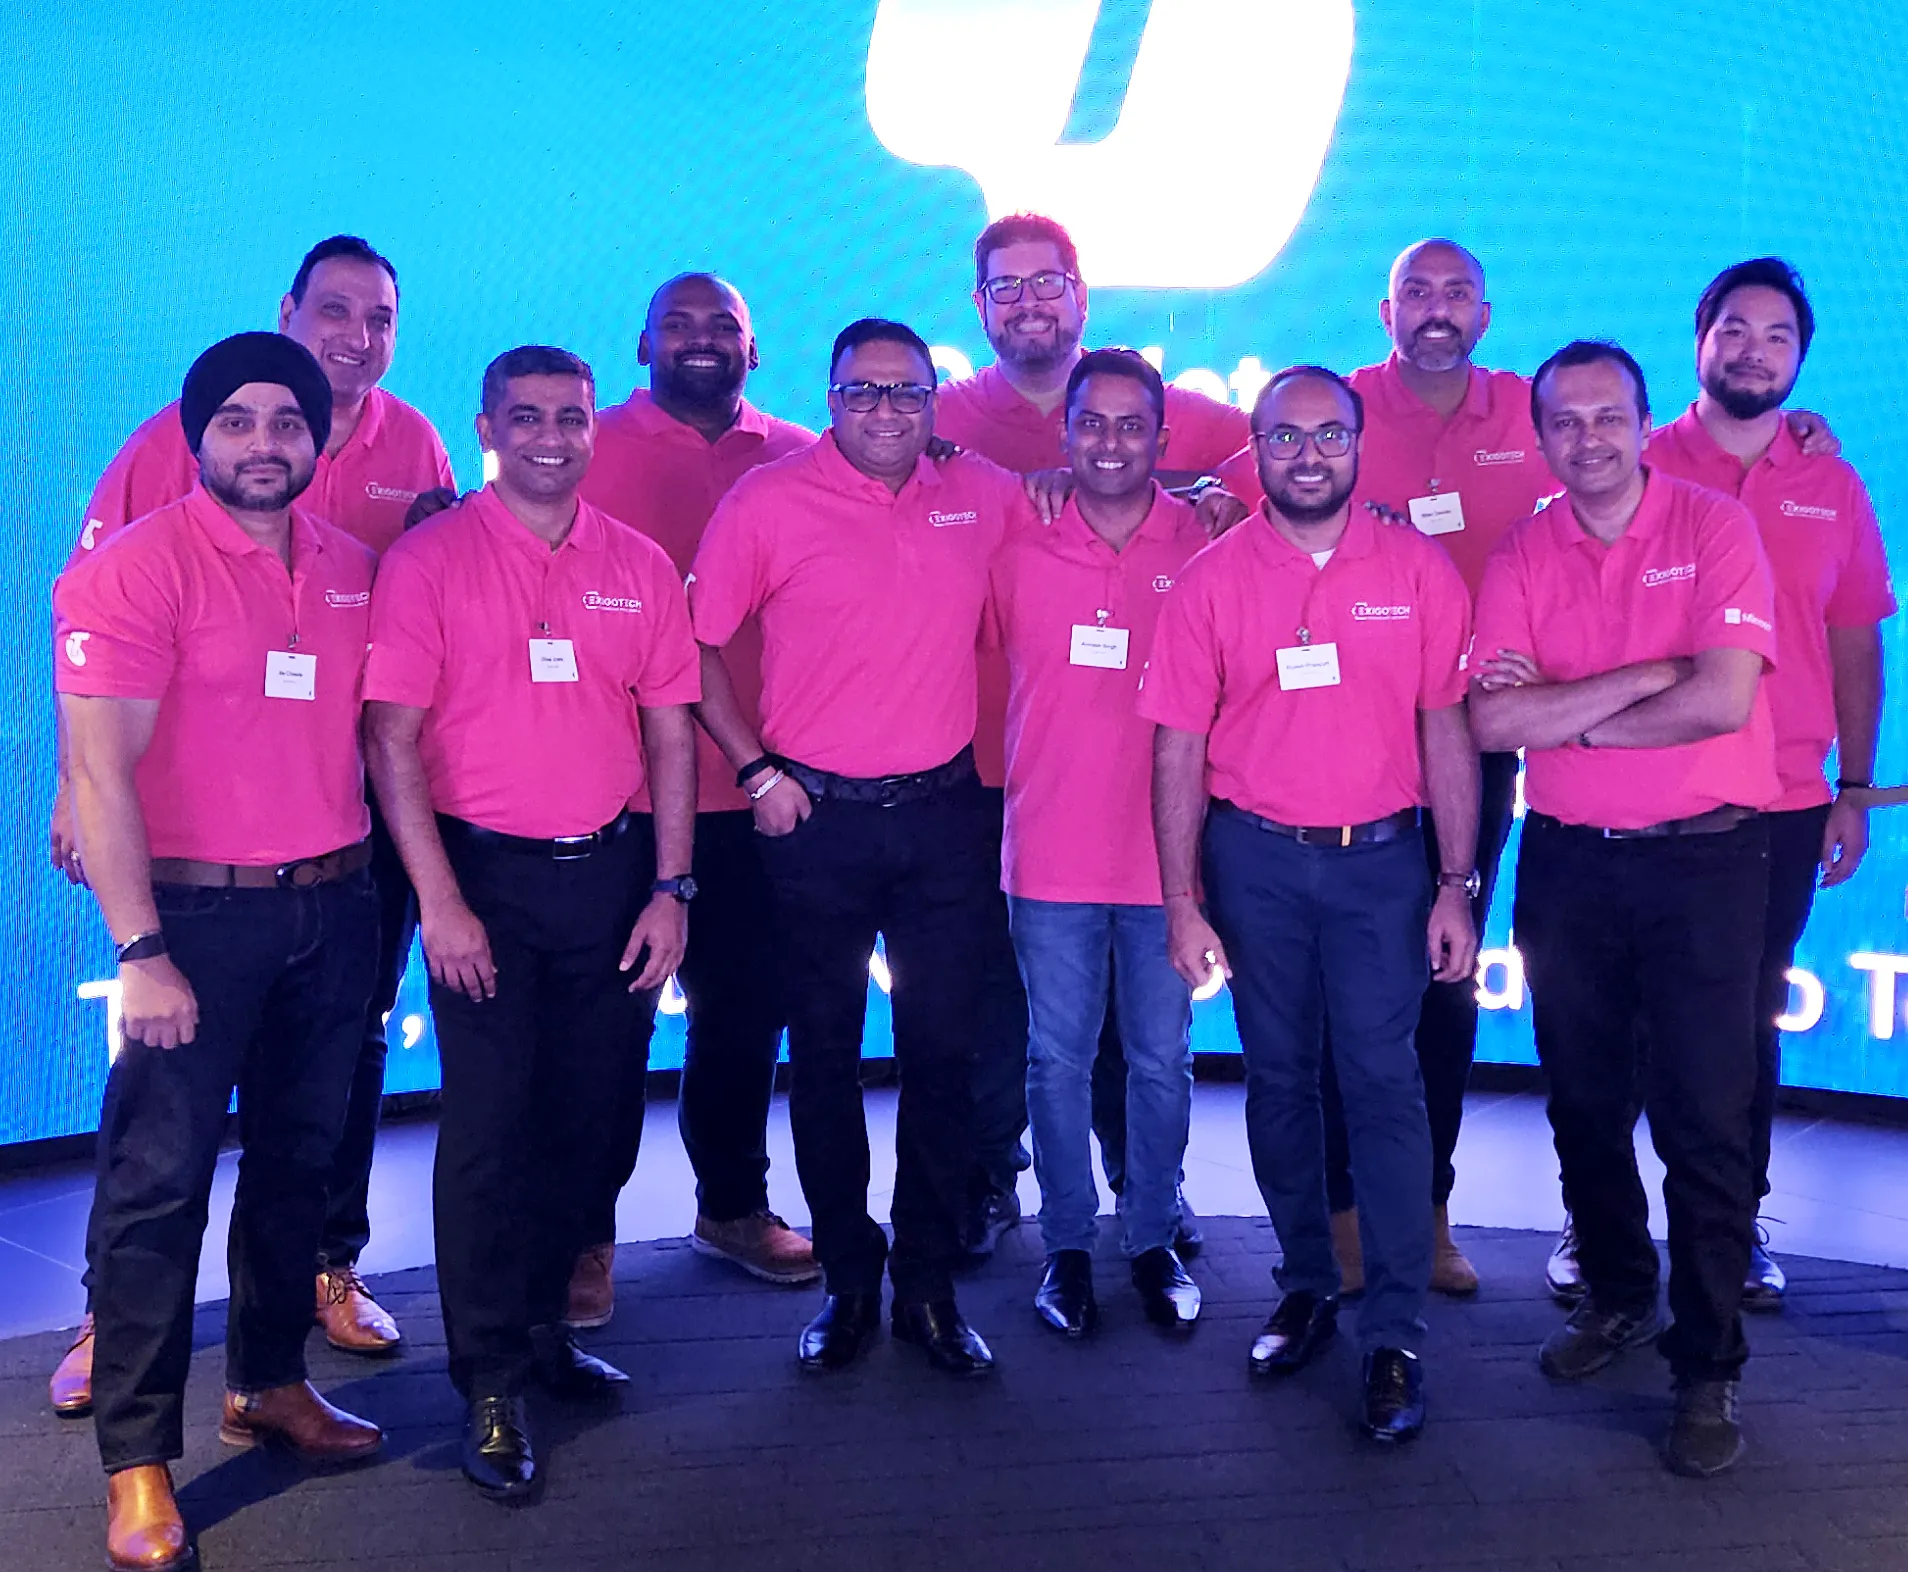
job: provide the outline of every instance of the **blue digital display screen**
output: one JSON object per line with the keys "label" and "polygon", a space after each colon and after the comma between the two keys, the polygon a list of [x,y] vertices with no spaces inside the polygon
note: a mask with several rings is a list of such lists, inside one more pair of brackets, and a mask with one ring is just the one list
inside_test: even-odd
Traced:
{"label": "blue digital display screen", "polygon": [[[44,840],[53,776],[47,597],[95,479],[132,427],[171,398],[196,352],[234,330],[270,326],[299,256],[322,235],[359,232],[396,261],[404,289],[397,358],[386,385],[434,419],[465,483],[481,473],[471,422],[484,363],[516,342],[562,343],[593,362],[605,402],[637,385],[636,331],[654,284],[685,267],[719,270],[750,299],[763,358],[749,394],[768,411],[820,426],[831,336],[864,313],[910,321],[955,369],[988,357],[970,302],[972,237],[994,213],[1036,207],[1073,227],[1092,289],[1089,340],[1157,348],[1167,376],[1248,402],[1267,368],[1303,359],[1350,369],[1386,354],[1377,311],[1390,258],[1418,235],[1452,234],[1484,258],[1495,317],[1477,359],[1526,372],[1568,337],[1610,334],[1637,353],[1666,419],[1694,394],[1691,308],[1720,266],[1764,251],[1787,255],[1806,274],[1821,324],[1795,400],[1826,415],[1873,493],[1899,571],[1908,503],[1903,381],[1886,351],[1908,267],[1904,196],[1908,27],[1884,7],[1746,13],[1726,0],[1606,0],[1591,28],[1570,0],[970,0],[791,0],[557,8],[526,29],[522,9],[479,0],[359,0],[340,21],[212,0],[179,15],[122,1],[87,8],[13,7],[0,29],[13,107],[0,128],[9,353],[0,357],[0,514],[8,523],[0,630],[13,676],[1,701],[0,1144],[91,1129],[107,1065],[111,951],[91,901],[49,869]],[[1908,820],[1882,812],[1861,876],[1820,899],[1802,946],[1784,1068],[1791,1083],[1908,1096],[1901,971],[1908,970]],[[1483,1057],[1530,1060],[1529,1016],[1500,884],[1484,974]],[[392,1026],[391,1091],[434,1086],[437,1063],[415,964]],[[1908,774],[1900,704],[1884,719],[1881,776]],[[1224,998],[1200,1006],[1197,1047],[1234,1046]],[[682,1015],[663,1014],[654,1063],[680,1062]],[[885,1007],[874,988],[868,1051],[887,1052]]]}

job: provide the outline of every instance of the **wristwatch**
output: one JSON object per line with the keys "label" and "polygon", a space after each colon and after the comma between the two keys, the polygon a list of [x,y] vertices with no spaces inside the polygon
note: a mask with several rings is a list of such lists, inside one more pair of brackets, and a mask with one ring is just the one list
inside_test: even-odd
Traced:
{"label": "wristwatch", "polygon": [[698,884],[692,876],[685,875],[677,877],[657,880],[651,886],[652,895],[663,894],[670,895],[680,902],[686,904],[695,898],[698,892]]}
{"label": "wristwatch", "polygon": [[1469,899],[1476,900],[1481,890],[1481,872],[1475,868],[1466,873],[1440,872],[1436,883],[1442,888],[1462,888]]}
{"label": "wristwatch", "polygon": [[117,948],[116,958],[119,963],[151,959],[166,955],[169,949],[162,931],[154,930],[139,934]]}

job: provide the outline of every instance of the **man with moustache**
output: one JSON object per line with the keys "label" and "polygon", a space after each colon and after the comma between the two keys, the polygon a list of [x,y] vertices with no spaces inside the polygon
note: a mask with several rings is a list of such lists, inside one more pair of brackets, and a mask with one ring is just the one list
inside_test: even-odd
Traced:
{"label": "man with moustache", "polygon": [[[1651,434],[1647,455],[1651,468],[1736,497],[1754,514],[1774,577],[1780,665],[1763,680],[1774,728],[1780,796],[1764,817],[1769,835],[1769,894],[1756,1025],[1758,1054],[1752,1137],[1757,1200],[1768,1194],[1771,1130],[1781,1075],[1781,1034],[1774,1021],[1789,1010],[1788,971],[1810,912],[1818,877],[1824,889],[1843,884],[1855,874],[1868,845],[1866,790],[1871,787],[1884,685],[1880,623],[1897,609],[1880,532],[1866,489],[1854,469],[1838,457],[1805,455],[1782,415],[1814,336],[1815,319],[1800,275],[1781,258],[1761,257],[1727,267],[1705,288],[1694,313],[1699,397],[1677,420]],[[1752,1249],[1743,1302],[1751,1310],[1779,1309],[1787,1279],[1759,1237]],[[1832,794],[1822,768],[1831,745],[1837,754],[1838,778]]]}
{"label": "man with moustache", "polygon": [[987,632],[1009,661],[1006,813],[1002,881],[1030,1008],[1028,1098],[1046,1266],[1034,1305],[1043,1322],[1066,1337],[1083,1337],[1098,1321],[1091,1266],[1098,1211],[1089,1144],[1092,1071],[1110,990],[1118,1000],[1127,1069],[1123,1126],[1129,1134],[1119,1210],[1131,1276],[1149,1320],[1170,1331],[1189,1331],[1200,1313],[1200,1293],[1175,1252],[1178,1176],[1188,1135],[1192,1082],[1190,990],[1170,962],[1150,817],[1151,727],[1134,712],[1134,700],[1163,597],[1207,537],[1192,507],[1159,488],[1153,471],[1171,435],[1162,424],[1166,394],[1157,370],[1131,350],[1097,350],[1080,357],[1069,378],[1065,456],[1077,484],[1052,527],[1023,532],[1004,546],[991,569]]}
{"label": "man with moustache", "polygon": [[[452,1380],[469,1406],[461,1467],[480,1493],[505,1502],[529,1497],[541,1484],[522,1399],[532,1378],[563,1398],[610,1397],[628,1376],[579,1349],[561,1317],[622,1086],[643,1070],[656,995],[683,955],[693,826],[697,657],[680,583],[663,549],[578,497],[594,439],[594,381],[588,365],[561,348],[525,345],[497,357],[484,373],[477,437],[498,465],[491,485],[408,532],[379,569],[365,686],[369,766],[415,889],[444,1075],[434,1185],[437,1264]],[[647,786],[654,815],[638,818],[626,804]]]}
{"label": "man with moustache", "polygon": [[[304,256],[279,307],[278,331],[303,345],[316,358],[331,389],[331,427],[304,505],[379,553],[401,534],[406,510],[418,494],[453,481],[444,446],[424,415],[378,386],[394,358],[399,299],[395,267],[358,236],[336,235],[319,242]],[[334,1165],[330,1209],[317,1263],[316,1315],[333,1347],[377,1356],[395,1351],[401,1337],[395,1321],[368,1295],[355,1266],[369,1239],[368,1192],[387,1053],[385,1027],[410,950],[414,919],[410,888],[374,804],[372,877],[378,891],[382,934],[378,978],[371,995],[346,1124]],[[176,403],[145,421],[126,442],[95,487],[68,567],[83,561],[128,523],[184,496],[198,482],[198,467],[184,439]],[[91,1404],[91,1322],[87,1321],[53,1375],[49,1393],[56,1414],[83,1415]],[[63,764],[49,831],[53,863],[75,884],[84,881]]]}
{"label": "man with moustache", "polygon": [[[677,976],[687,1001],[688,1037],[676,1110],[683,1144],[697,1178],[697,1215],[691,1245],[768,1282],[799,1285],[819,1276],[809,1244],[768,1208],[766,1126],[785,1015],[775,947],[762,915],[769,896],[748,799],[708,733],[698,730],[695,923]],[[735,288],[711,273],[684,273],[665,282],[651,297],[637,348],[639,363],[650,368],[650,386],[599,415],[594,456],[582,487],[583,497],[657,542],[686,576],[715,505],[743,473],[811,446],[814,433],[762,413],[744,398],[745,381],[760,359],[747,306]],[[568,1320],[575,1326],[601,1325],[610,1318],[616,1198],[635,1167],[643,1120],[643,1076],[626,1086],[616,1120],[617,1138],[571,1287]],[[760,688],[760,632],[753,619],[742,626],[725,653],[745,722],[757,724]]]}
{"label": "man with moustache", "polygon": [[329,1406],[307,1382],[304,1348],[311,1325],[311,1264],[325,1219],[327,1178],[345,1113],[378,941],[358,728],[373,557],[365,547],[300,506],[328,433],[332,393],[314,357],[286,336],[247,332],[210,347],[187,372],[176,416],[200,483],[67,570],[55,585],[55,677],[67,735],[74,810],[90,883],[118,951],[124,1041],[107,1080],[88,1244],[97,1347],[92,1367],[95,1427],[108,1481],[107,1565],[157,1572],[197,1565],[167,1467],[181,1455],[196,1276],[213,1176],[235,1089],[243,1147],[231,1223],[226,1392],[219,1437],[234,1447],[269,1442],[319,1464],[361,1461],[382,1446],[379,1427]]}
{"label": "man with moustache", "polygon": [[[1287,1376],[1310,1361],[1335,1329],[1339,1283],[1328,1219],[1318,1085],[1327,1019],[1345,1100],[1368,1274],[1358,1330],[1364,1369],[1360,1429],[1383,1443],[1413,1438],[1425,1420],[1419,1349],[1432,1251],[1429,1132],[1412,1038],[1428,974],[1447,982],[1470,976],[1475,957],[1473,832],[1477,811],[1477,765],[1463,706],[1469,607],[1461,580],[1442,551],[1353,507],[1363,410],[1358,392],[1323,367],[1294,366],[1269,380],[1252,414],[1265,499],[1260,512],[1185,566],[1161,616],[1139,712],[1156,723],[1153,809],[1172,963],[1189,985],[1203,982],[1216,964],[1230,976],[1247,1073],[1247,1123],[1254,1173],[1283,1248],[1282,1299],[1250,1351],[1254,1374]],[[1430,806],[1439,850],[1434,899],[1419,823]]]}
{"label": "man with moustache", "polygon": [[[1675,1377],[1675,1412],[1662,1451],[1671,1471],[1701,1478],[1728,1469],[1742,1452],[1738,1379],[1748,1353],[1739,1314],[1756,1213],[1750,1112],[1757,1076],[1756,1022],[1768,898],[1769,832],[1760,811],[1777,801],[1776,753],[1762,673],[1776,663],[1775,592],[1753,519],[1739,502],[1641,463],[1649,419],[1644,377],[1631,356],[1610,342],[1574,341],[1550,357],[1532,381],[1532,422],[1566,497],[1513,528],[1490,559],[1479,596],[1471,695],[1472,721],[1482,747],[1526,750],[1526,809],[1513,920],[1534,1000],[1536,1047],[1549,1081],[1549,1112],[1588,1293],[1539,1354],[1554,1381],[1584,1380],[1631,1348],[1656,1340]],[[1632,1142],[1639,1106],[1665,1166],[1673,1326],[1662,1332],[1657,1309],[1659,1267]]]}
{"label": "man with moustache", "polygon": [[[996,360],[971,376],[944,384],[938,395],[936,434],[1020,474],[1051,470],[1064,456],[1066,386],[1081,357],[1088,301],[1077,250],[1065,227],[1043,215],[1020,213],[994,221],[976,239],[973,303]],[[1020,1220],[1013,1179],[1027,1161],[1019,1140],[1026,1127],[1026,1009],[1005,938],[990,948],[989,996],[997,1021],[976,1087],[977,1138],[982,1167],[975,1177],[967,1234],[972,1255],[989,1255],[1002,1232]],[[1157,475],[1163,485],[1183,486],[1199,480],[1248,439],[1246,412],[1177,386],[1166,386],[1165,426],[1170,438]],[[1117,1193],[1123,1185],[1125,1083],[1115,1011],[1110,1011],[1094,1073],[1094,1123],[1110,1185]],[[1003,778],[999,750],[1005,683],[998,656],[984,655],[981,667],[981,724],[976,740],[979,771],[991,794]],[[1198,1223],[1182,1197],[1178,1243],[1189,1256],[1199,1248]]]}
{"label": "man with moustache", "polygon": [[[992,1370],[993,1354],[960,1314],[952,1288],[971,1153],[971,1073],[981,1026],[982,936],[999,900],[999,864],[974,766],[977,647],[990,558],[1012,523],[1032,524],[1019,480],[971,453],[936,464],[925,457],[935,424],[935,374],[926,342],[902,323],[865,318],[842,330],[830,354],[830,429],[811,449],[745,474],[716,508],[688,581],[695,632],[704,649],[702,719],[753,803],[784,965],[791,1069],[790,1122],[827,1298],[797,1345],[804,1368],[837,1369],[860,1357],[879,1329],[883,1267],[893,1283],[892,1329],[947,1373],[972,1377]],[[878,935],[886,939],[899,1085],[892,1246],[868,1213],[869,1155],[859,1076],[869,957]],[[736,701],[723,650],[750,617],[761,625],[763,686],[759,726],[748,722]]]}

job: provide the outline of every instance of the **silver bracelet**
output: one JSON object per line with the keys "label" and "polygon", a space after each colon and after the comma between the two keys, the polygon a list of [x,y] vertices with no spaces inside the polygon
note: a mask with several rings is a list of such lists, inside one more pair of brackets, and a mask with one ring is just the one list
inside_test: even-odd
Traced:
{"label": "silver bracelet", "polygon": [[785,772],[777,767],[763,783],[756,788],[748,792],[749,800],[753,803],[759,801],[779,783],[786,778]]}

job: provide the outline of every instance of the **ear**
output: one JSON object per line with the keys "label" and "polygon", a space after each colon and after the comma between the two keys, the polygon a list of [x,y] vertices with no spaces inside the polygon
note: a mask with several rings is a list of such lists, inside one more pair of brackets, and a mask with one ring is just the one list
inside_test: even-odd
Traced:
{"label": "ear", "polygon": [[1479,339],[1488,331],[1491,319],[1491,307],[1487,300],[1481,304],[1479,322]]}
{"label": "ear", "polygon": [[755,337],[751,334],[748,341],[746,365],[750,371],[758,369],[760,364],[758,346]]}
{"label": "ear", "polygon": [[475,432],[481,449],[485,452],[494,451],[491,424],[486,413],[478,412],[474,422]]}
{"label": "ear", "polygon": [[280,334],[286,334],[290,320],[296,308],[296,303],[289,292],[282,297],[279,311],[277,329]]}
{"label": "ear", "polygon": [[1162,425],[1158,432],[1155,459],[1156,466],[1164,463],[1170,440],[1170,429]]}
{"label": "ear", "polygon": [[651,366],[653,353],[646,329],[639,334],[637,349],[637,358],[639,366]]}
{"label": "ear", "polygon": [[1379,317],[1388,337],[1392,334],[1392,309],[1390,299],[1386,297],[1379,302]]}

